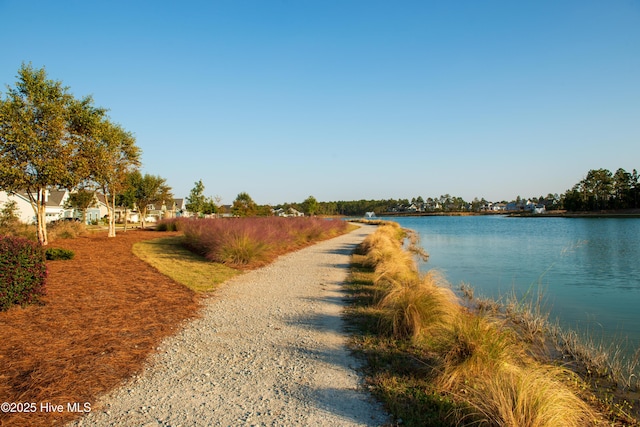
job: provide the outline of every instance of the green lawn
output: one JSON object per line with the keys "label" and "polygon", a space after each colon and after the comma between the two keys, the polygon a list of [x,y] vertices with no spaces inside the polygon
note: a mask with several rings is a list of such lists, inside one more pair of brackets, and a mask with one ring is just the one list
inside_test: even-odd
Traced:
{"label": "green lawn", "polygon": [[239,271],[220,264],[211,262],[182,247],[182,235],[174,237],[165,237],[136,243],[133,247],[133,253],[165,275],[197,292],[207,292],[215,290],[220,284],[242,273]]}

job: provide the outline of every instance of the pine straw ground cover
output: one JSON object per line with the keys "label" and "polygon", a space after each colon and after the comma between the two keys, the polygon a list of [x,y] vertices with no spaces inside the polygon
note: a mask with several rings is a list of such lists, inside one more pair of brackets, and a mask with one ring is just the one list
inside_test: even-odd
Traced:
{"label": "pine straw ground cover", "polygon": [[[88,235],[74,239],[57,241],[49,246],[73,250],[76,256],[71,260],[48,261],[47,295],[43,299],[43,304],[24,308],[14,307],[0,314],[0,402],[35,403],[36,413],[0,413],[0,426],[40,426],[61,425],[79,415],[68,411],[67,403],[79,402],[81,410],[86,401],[93,405],[97,396],[119,385],[123,380],[140,371],[147,356],[154,351],[162,339],[176,331],[182,322],[197,315],[200,299],[193,291],[177,284],[133,255],[131,249],[134,243],[158,237],[157,233],[149,231],[128,231],[110,239],[102,233]],[[62,413],[43,412],[41,406],[48,403],[65,407]],[[164,232],[162,236],[177,235]]]}

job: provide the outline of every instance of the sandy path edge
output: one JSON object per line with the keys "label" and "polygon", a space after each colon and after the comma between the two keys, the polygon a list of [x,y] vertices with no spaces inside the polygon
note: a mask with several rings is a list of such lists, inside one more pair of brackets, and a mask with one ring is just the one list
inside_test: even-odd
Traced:
{"label": "sandy path edge", "polygon": [[271,265],[230,280],[212,297],[205,301],[201,318],[188,323],[181,332],[163,342],[142,375],[101,398],[90,414],[68,426],[216,426],[261,425],[269,426],[302,425],[347,426],[354,425],[383,425],[389,422],[388,414],[360,387],[361,380],[356,370],[360,363],[345,348],[347,339],[342,318],[344,292],[342,285],[348,273],[349,257],[353,250],[375,227],[363,226],[350,233],[281,257]]}

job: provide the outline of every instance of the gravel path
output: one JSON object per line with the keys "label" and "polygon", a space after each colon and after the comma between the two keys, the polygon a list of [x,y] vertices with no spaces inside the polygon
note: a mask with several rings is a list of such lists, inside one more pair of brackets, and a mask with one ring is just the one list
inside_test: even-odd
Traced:
{"label": "gravel path", "polygon": [[164,342],[146,370],[126,385],[103,397],[93,408],[92,412],[70,426],[231,426],[242,425],[273,426],[308,425],[319,426],[384,425],[390,421],[382,409],[361,387],[357,362],[345,347],[346,335],[341,315],[344,306],[342,284],[348,272],[349,256],[354,248],[374,227],[364,226],[353,232],[282,257],[269,266],[245,274],[229,281],[212,297],[206,300],[202,318],[191,322],[179,333]]}

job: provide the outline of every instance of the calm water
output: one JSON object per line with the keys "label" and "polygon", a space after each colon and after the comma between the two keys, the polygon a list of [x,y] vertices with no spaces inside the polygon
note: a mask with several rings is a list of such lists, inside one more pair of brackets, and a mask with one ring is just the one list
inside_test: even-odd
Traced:
{"label": "calm water", "polygon": [[421,243],[430,255],[429,261],[420,267],[424,269],[434,268],[442,271],[455,289],[462,282],[470,284],[477,294],[497,298],[515,291],[520,296],[531,290],[535,295],[542,287],[551,319],[558,319],[563,326],[582,331],[587,330],[597,338],[629,338],[631,348],[640,346],[640,219],[582,218],[512,218],[501,216],[472,216],[468,217],[420,217],[388,218],[418,232],[421,237]]}

